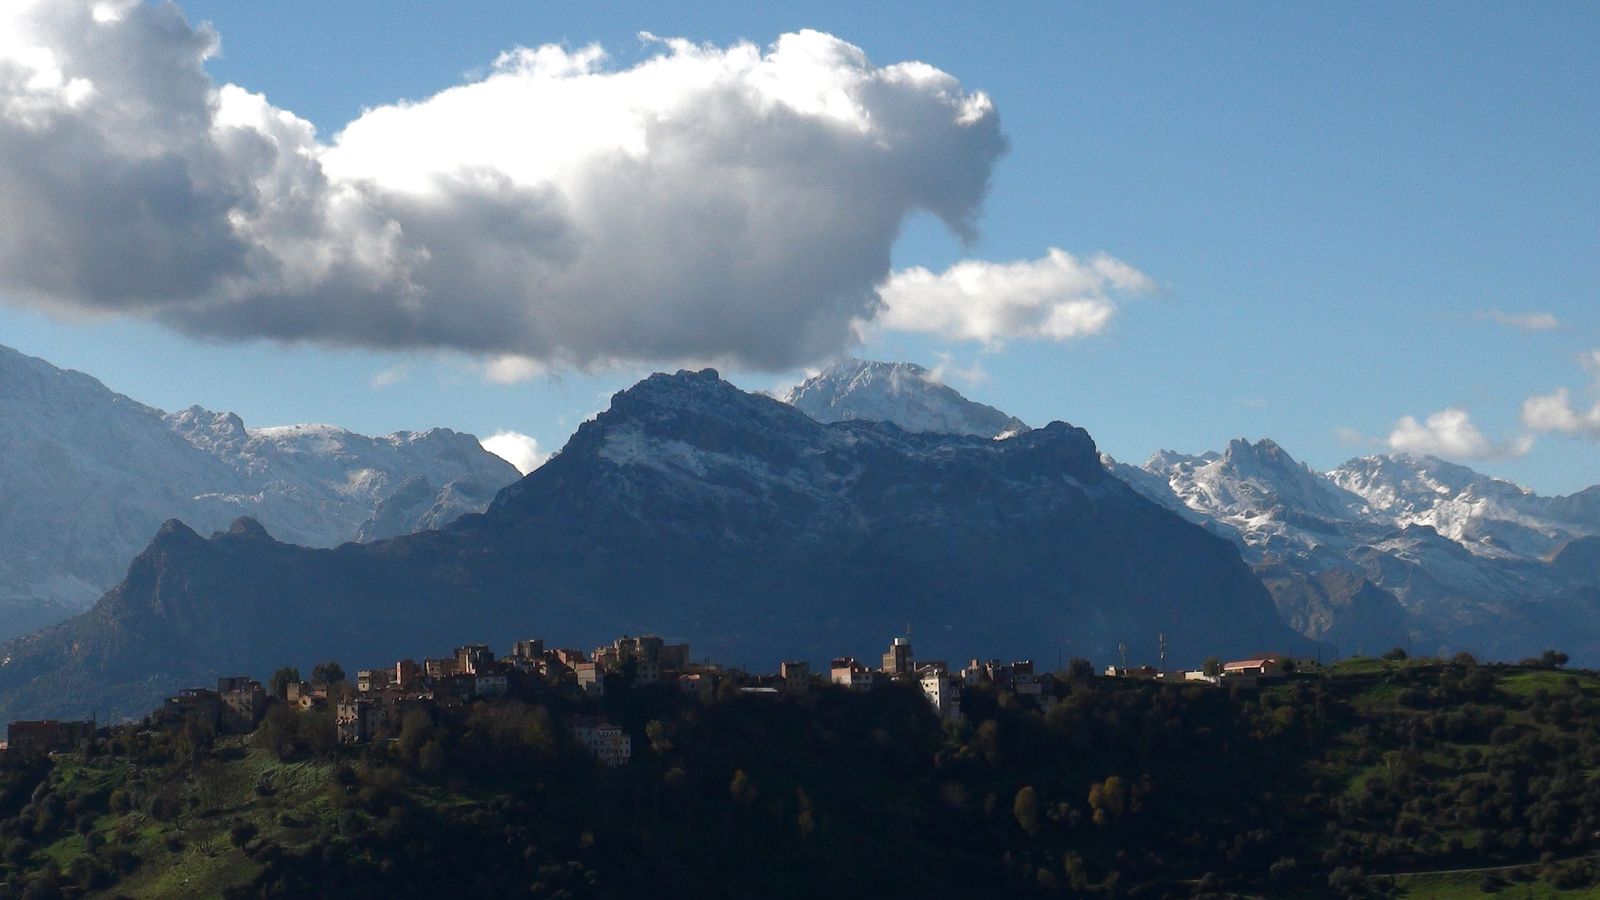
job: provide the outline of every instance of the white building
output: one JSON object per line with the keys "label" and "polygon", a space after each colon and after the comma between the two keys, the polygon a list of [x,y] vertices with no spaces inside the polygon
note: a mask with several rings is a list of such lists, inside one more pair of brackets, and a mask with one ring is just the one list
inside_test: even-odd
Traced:
{"label": "white building", "polygon": [[961,715],[960,701],[961,679],[938,671],[928,671],[921,674],[920,685],[925,696],[942,719],[959,719]]}
{"label": "white building", "polygon": [[579,719],[572,722],[571,731],[576,741],[605,765],[614,767],[625,764],[631,760],[631,736],[623,732],[622,728],[602,719]]}

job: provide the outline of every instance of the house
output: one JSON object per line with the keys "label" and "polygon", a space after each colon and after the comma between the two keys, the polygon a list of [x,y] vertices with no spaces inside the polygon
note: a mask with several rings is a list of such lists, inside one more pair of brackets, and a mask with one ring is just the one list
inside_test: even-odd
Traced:
{"label": "house", "polygon": [[267,704],[267,693],[261,684],[257,681],[242,677],[219,678],[217,691],[221,704],[221,722],[230,730],[242,733],[253,731],[265,715]]}
{"label": "house", "polygon": [[688,674],[680,675],[677,680],[678,689],[685,694],[693,695],[703,700],[712,696],[717,686],[717,674],[712,672],[694,672]]}
{"label": "house", "polygon": [[474,695],[478,697],[496,697],[503,696],[508,692],[509,686],[508,676],[501,674],[481,674],[474,676]]}
{"label": "house", "polygon": [[579,662],[572,666],[575,673],[579,687],[588,696],[603,696],[605,688],[604,679],[605,671],[599,662]]}
{"label": "house", "polygon": [[831,683],[855,690],[870,690],[877,684],[878,674],[857,662],[853,657],[844,657],[833,660],[830,667]]}
{"label": "house", "polygon": [[538,660],[542,658],[545,652],[543,639],[530,639],[515,642],[512,655],[514,658],[526,660]]}
{"label": "house", "polygon": [[181,689],[178,694],[165,699],[157,717],[169,721],[190,720],[207,723],[215,727],[221,723],[223,706],[221,698],[216,692],[201,688]]}
{"label": "house", "polygon": [[618,726],[600,718],[585,717],[571,720],[569,728],[576,742],[607,766],[615,767],[626,764],[631,758],[631,737]]}
{"label": "house", "polygon": [[1268,657],[1256,659],[1242,660],[1224,663],[1223,668],[1223,676],[1267,676],[1281,674],[1283,670],[1281,662],[1275,658]]}
{"label": "house", "polygon": [[371,670],[359,670],[357,674],[357,692],[362,693],[371,693],[381,691],[391,685],[393,674],[388,668]]}
{"label": "house", "polygon": [[811,677],[808,661],[786,661],[779,664],[779,676],[786,690],[793,692],[807,691],[811,683]]}
{"label": "house", "polygon": [[378,730],[387,723],[387,708],[375,699],[359,697],[341,701],[336,705],[335,720],[338,741],[342,744],[360,744],[372,741]]}
{"label": "house", "polygon": [[293,682],[287,685],[285,697],[287,703],[305,711],[327,705],[328,689],[326,685],[301,682]]}
{"label": "house", "polygon": [[96,729],[94,721],[25,720],[10,722],[7,728],[6,751],[22,755],[41,755],[47,753],[73,750],[82,742],[92,738]]}
{"label": "house", "polygon": [[685,643],[665,644],[660,647],[657,660],[663,670],[684,671],[689,668],[689,644]]}
{"label": "house", "polygon": [[441,659],[425,658],[423,665],[424,674],[430,678],[437,679],[446,678],[456,674],[458,670],[455,657]]}

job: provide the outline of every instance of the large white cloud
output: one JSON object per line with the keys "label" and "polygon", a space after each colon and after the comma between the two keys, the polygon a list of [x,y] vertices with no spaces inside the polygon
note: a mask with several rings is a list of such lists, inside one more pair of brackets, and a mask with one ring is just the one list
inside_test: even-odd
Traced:
{"label": "large white cloud", "polygon": [[[92,2],[7,3],[0,20],[0,295],[62,313],[135,312],[198,334],[401,348],[440,347],[558,367],[622,360],[700,359],[780,369],[836,351],[878,313],[892,245],[906,216],[923,209],[968,236],[1005,141],[991,100],[925,63],[873,64],[858,48],[823,33],[782,35],[770,48],[657,42],[655,54],[631,67],[615,67],[597,47],[517,49],[500,57],[486,76],[421,101],[372,108],[325,143],[307,122],[238,86],[213,84],[203,66],[219,42],[172,6],[129,0]],[[1081,329],[1068,310],[1033,328],[1046,336]]]}
{"label": "large white cloud", "polygon": [[1430,415],[1425,422],[1419,422],[1415,417],[1405,416],[1398,421],[1387,440],[1390,449],[1396,452],[1430,455],[1461,460],[1508,458],[1524,455],[1532,447],[1532,439],[1525,436],[1508,441],[1497,442],[1489,439],[1474,424],[1465,410],[1452,407]]}
{"label": "large white cloud", "polygon": [[1083,261],[1060,249],[1051,248],[1043,258],[1007,263],[964,260],[937,274],[920,267],[896,272],[882,288],[883,310],[873,324],[892,329],[935,333],[948,338],[993,344],[1011,338],[1064,340],[1102,333],[1110,324],[1117,311],[1115,297],[1153,290],[1153,281],[1125,263],[1103,254]]}

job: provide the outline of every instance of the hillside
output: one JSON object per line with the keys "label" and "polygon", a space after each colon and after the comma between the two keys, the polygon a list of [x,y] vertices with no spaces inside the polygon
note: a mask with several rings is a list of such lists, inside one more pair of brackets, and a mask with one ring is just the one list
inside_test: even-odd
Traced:
{"label": "hillside", "polygon": [[[519,682],[510,698],[405,716],[388,744],[339,748],[327,713],[275,712],[253,736],[219,737],[200,727],[109,729],[88,751],[46,760],[0,755],[0,882],[9,893],[86,888],[88,897],[428,896],[616,897],[648,893],[706,897],[929,896],[1272,897],[1595,896],[1600,787],[1583,773],[1600,763],[1600,677],[1550,668],[1360,659],[1251,691],[1097,678],[1064,679],[1039,701],[979,686],[965,692],[966,721],[943,726],[914,687],[892,686],[862,694],[827,686],[793,697],[724,692],[700,701],[675,691],[617,684],[598,702],[551,683]],[[577,713],[605,715],[632,735],[633,761],[614,770],[601,767],[574,742],[566,723]]]}
{"label": "hillside", "polygon": [[1154,661],[1159,634],[1165,634],[1173,663],[1307,645],[1279,622],[1269,596],[1229,544],[1148,501],[1105,472],[1087,433],[1059,422],[1006,440],[912,433],[874,422],[822,424],[771,398],[745,393],[708,371],[653,376],[614,397],[609,410],[583,425],[552,461],[501,493],[488,510],[437,531],[323,551],[279,543],[251,521],[209,539],[171,522],[93,610],[53,629],[0,646],[0,717],[51,714],[136,715],[165,692],[219,670],[263,674],[287,659],[306,665],[332,656],[360,666],[435,645],[559,633],[590,643],[621,633],[694,634],[699,648],[729,662],[765,666],[788,654],[818,661],[867,651],[910,626],[935,655],[1085,656],[1109,662],[1126,642],[1135,661]]}

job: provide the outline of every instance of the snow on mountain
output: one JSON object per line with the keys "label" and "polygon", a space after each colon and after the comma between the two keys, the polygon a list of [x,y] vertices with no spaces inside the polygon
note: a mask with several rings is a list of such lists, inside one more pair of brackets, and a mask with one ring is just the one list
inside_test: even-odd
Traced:
{"label": "snow on mountain", "polygon": [[1472,647],[1526,655],[1538,640],[1583,639],[1600,624],[1573,599],[1575,587],[1600,582],[1600,575],[1576,577],[1571,556],[1562,568],[1548,561],[1577,538],[1600,533],[1600,491],[1593,489],[1570,497],[1544,498],[1519,486],[1437,458],[1402,455],[1357,458],[1324,475],[1297,462],[1272,441],[1235,441],[1224,452],[1190,456],[1162,450],[1140,468],[1104,459],[1109,470],[1147,496],[1236,542],[1272,592],[1282,614],[1309,636],[1379,650],[1402,637],[1417,637],[1420,645]]}
{"label": "snow on mountain", "polygon": [[1545,498],[1510,482],[1481,475],[1466,467],[1435,458],[1403,455],[1375,456],[1352,460],[1327,474],[1329,480],[1362,497],[1371,513],[1398,528],[1423,524],[1481,556],[1526,559],[1542,558],[1573,537],[1600,533],[1600,517],[1586,517],[1564,498]]}
{"label": "snow on mountain", "polygon": [[879,362],[850,359],[835,363],[791,389],[779,398],[822,423],[857,420],[890,422],[909,432],[957,434],[997,438],[1009,437],[1029,429],[1027,425],[998,409],[969,400],[939,380],[932,372],[916,364]]}
{"label": "snow on mountain", "polygon": [[240,514],[259,518],[275,534],[294,543],[325,547],[351,540],[385,537],[440,525],[466,512],[485,509],[495,491],[519,477],[512,466],[482,449],[474,437],[443,429],[371,438],[327,425],[249,429],[237,415],[194,408],[168,414],[111,391],[95,379],[0,346],[0,637],[27,632],[88,606],[123,575],[127,565],[165,519],[180,518],[203,532],[223,528]]}

